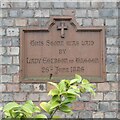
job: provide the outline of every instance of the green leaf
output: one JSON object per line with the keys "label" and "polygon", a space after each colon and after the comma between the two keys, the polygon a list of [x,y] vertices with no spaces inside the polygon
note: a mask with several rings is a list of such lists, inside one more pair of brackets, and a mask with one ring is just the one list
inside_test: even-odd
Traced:
{"label": "green leaf", "polygon": [[59,118],[60,118],[60,116],[54,116],[51,118],[56,118],[54,119]]}
{"label": "green leaf", "polygon": [[76,74],[75,75],[75,79],[78,79],[79,84],[82,80],[82,77],[80,75]]}
{"label": "green leaf", "polygon": [[66,89],[66,85],[64,80],[63,80],[58,84],[60,92],[64,92]]}
{"label": "green leaf", "polygon": [[20,105],[15,102],[11,102],[7,104],[6,104],[3,109],[3,111],[8,111],[15,107],[20,107],[18,106]]}
{"label": "green leaf", "polygon": [[80,95],[76,93],[73,89],[69,89],[67,92],[67,93],[72,94],[76,96],[80,97]]}
{"label": "green leaf", "polygon": [[60,94],[58,93],[60,92],[56,89],[52,89],[54,90],[50,90],[50,93],[49,91],[48,95],[52,95],[52,96]]}
{"label": "green leaf", "polygon": [[57,84],[52,82],[47,82],[50,84],[54,86],[58,89],[59,89],[58,85]]}
{"label": "green leaf", "polygon": [[35,116],[33,117],[35,118],[47,118],[47,116],[43,114],[39,114]]}
{"label": "green leaf", "polygon": [[0,111],[3,110],[3,107],[0,107]]}
{"label": "green leaf", "polygon": [[60,105],[62,106],[58,109],[63,112],[68,113],[72,112],[71,108],[69,108],[69,107],[65,105]]}
{"label": "green leaf", "polygon": [[51,109],[50,107],[51,110],[59,106],[61,104],[58,102],[55,102],[51,103]]}
{"label": "green leaf", "polygon": [[89,81],[87,79],[83,79],[82,82],[82,84],[89,84]]}
{"label": "green leaf", "polygon": [[50,101],[50,103],[56,102],[60,102],[60,96],[56,95],[55,96],[54,95]]}
{"label": "green leaf", "polygon": [[70,81],[70,85],[77,83],[78,79],[73,79]]}
{"label": "green leaf", "polygon": [[71,103],[77,99],[74,97],[69,97],[65,99],[62,103],[63,104],[67,104]]}
{"label": "green leaf", "polygon": [[51,105],[50,104],[46,102],[42,102],[40,105],[42,109],[46,111],[48,113],[50,113],[50,110],[49,112]]}

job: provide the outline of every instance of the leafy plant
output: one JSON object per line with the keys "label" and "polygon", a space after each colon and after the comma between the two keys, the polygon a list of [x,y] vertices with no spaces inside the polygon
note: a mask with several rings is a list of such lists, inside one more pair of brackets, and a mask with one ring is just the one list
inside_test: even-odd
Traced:
{"label": "leafy plant", "polygon": [[86,92],[90,92],[91,94],[95,95],[94,89],[95,87],[95,85],[91,84],[88,80],[84,79],[82,79],[82,77],[76,74],[74,79],[70,80],[61,80],[58,84],[53,82],[50,82],[48,83],[54,86],[54,89],[50,90],[48,94],[49,95],[51,96],[51,100],[48,102],[44,102],[40,103],[40,107],[46,112],[47,116],[44,114],[40,114],[41,110],[38,106],[37,106],[30,100],[26,101],[25,104],[21,105],[15,102],[11,102],[5,105],[2,109],[4,113],[6,119],[7,118],[17,118],[21,120],[21,119],[28,118],[48,118],[50,119],[55,118],[59,118],[59,116],[55,116],[56,111],[60,111],[66,113],[73,113],[72,108],[68,105],[71,104],[78,99],[76,98],[82,96],[80,95]]}
{"label": "leafy plant", "polygon": [[93,93],[91,94],[95,95],[94,88],[96,87],[87,80],[86,79],[82,79],[82,77],[76,74],[74,79],[70,80],[61,80],[60,83],[56,84],[58,83],[49,82],[49,84],[53,85],[55,88],[49,91],[48,95],[52,96],[51,100],[48,102],[43,102],[40,104],[41,108],[45,111],[51,116],[48,117],[53,118],[57,118],[57,116],[54,116],[54,115],[56,111],[60,111],[66,113],[73,113],[72,108],[69,107],[69,104],[71,104],[75,101],[76,101],[78,96],[79,98],[83,93],[88,92]]}
{"label": "leafy plant", "polygon": [[42,118],[48,118],[46,116],[42,114],[37,114],[41,112],[40,108],[34,104],[33,103],[31,100],[29,100],[24,103],[26,104],[21,105],[15,102],[11,102],[7,104],[2,108],[5,116],[5,118],[15,118],[19,120],[23,119],[24,118],[39,118],[37,117]]}

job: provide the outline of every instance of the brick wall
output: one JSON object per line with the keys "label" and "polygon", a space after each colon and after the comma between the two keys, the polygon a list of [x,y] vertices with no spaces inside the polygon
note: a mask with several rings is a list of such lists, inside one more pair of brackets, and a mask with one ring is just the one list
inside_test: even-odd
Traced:
{"label": "brick wall", "polygon": [[[63,117],[82,118],[115,118],[120,117],[118,114],[118,82],[120,75],[120,53],[118,57],[118,54],[120,42],[118,31],[119,26],[118,25],[118,9],[120,4],[115,2],[56,2],[36,2],[31,2],[1,2],[0,7],[0,46],[0,72],[2,73],[0,79],[1,80],[0,87],[0,93],[1,91],[0,100],[0,106],[1,106],[10,101],[16,101],[21,103],[31,98],[37,105],[41,101],[46,101],[50,99],[47,95],[47,90],[46,92],[47,87],[46,83],[37,84],[33,84],[19,83],[19,51],[20,43],[19,45],[20,37],[20,28],[27,26],[31,27],[36,26],[42,27],[45,26],[50,16],[69,15],[74,15],[80,26],[106,26],[106,71],[107,75],[106,76],[107,80],[103,83],[95,83],[97,87],[96,90],[96,96],[94,97],[87,93],[82,96],[79,100],[75,102],[72,106],[74,110],[74,115],[69,115],[57,113],[55,114],[59,114]],[[2,114],[0,111],[0,117]],[[119,61],[119,66],[117,65]],[[55,0],[58,1],[60,0]]]}

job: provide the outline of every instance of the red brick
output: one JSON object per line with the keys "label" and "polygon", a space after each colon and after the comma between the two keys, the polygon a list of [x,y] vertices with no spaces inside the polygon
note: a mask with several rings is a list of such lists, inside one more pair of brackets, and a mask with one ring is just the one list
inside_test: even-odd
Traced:
{"label": "red brick", "polygon": [[84,110],[85,106],[85,104],[83,102],[77,101],[73,103],[72,106],[73,110]]}
{"label": "red brick", "polygon": [[13,77],[13,82],[15,83],[19,83],[19,74],[15,74]]}
{"label": "red brick", "polygon": [[6,91],[6,85],[2,84],[0,84],[0,92],[2,92]]}
{"label": "red brick", "polygon": [[19,92],[19,85],[17,84],[7,84],[7,91],[10,92]]}
{"label": "red brick", "polygon": [[98,83],[98,85],[97,90],[100,91],[110,91],[110,87],[109,83]]}
{"label": "red brick", "polygon": [[30,93],[27,97],[28,100],[37,101],[39,101],[39,92],[38,94],[36,93]]}
{"label": "red brick", "polygon": [[15,101],[26,101],[27,93],[14,93],[14,95],[13,96]]}
{"label": "red brick", "polygon": [[111,91],[118,91],[118,83],[111,83]]}
{"label": "red brick", "polygon": [[97,103],[92,102],[88,102],[84,104],[86,105],[85,106],[86,110],[97,110],[97,106],[98,108]]}

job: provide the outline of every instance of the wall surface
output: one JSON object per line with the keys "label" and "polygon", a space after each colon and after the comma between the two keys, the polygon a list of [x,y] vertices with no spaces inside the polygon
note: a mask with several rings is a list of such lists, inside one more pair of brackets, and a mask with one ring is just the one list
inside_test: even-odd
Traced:
{"label": "wall surface", "polygon": [[[58,113],[56,113],[61,115],[59,116],[70,118],[70,117],[75,118],[115,118],[120,117],[118,113],[118,97],[119,99],[118,90],[118,82],[120,75],[120,64],[118,68],[118,64],[120,63],[120,54],[118,55],[119,48],[118,45],[120,45],[120,41],[118,29],[118,24],[120,24],[118,21],[118,9],[120,6],[120,4],[116,2],[58,2],[35,2],[31,2],[6,2],[2,1],[0,5],[0,64],[0,72],[2,73],[0,79],[1,80],[0,87],[0,93],[1,91],[0,100],[0,106],[1,106],[10,101],[16,101],[22,103],[27,100],[30,99],[34,101],[37,104],[42,101],[46,101],[50,99],[47,95],[47,90],[46,92],[47,87],[46,83],[38,83],[40,84],[32,83],[20,83],[19,76],[19,69],[20,63],[19,58],[20,51],[19,53],[20,47],[20,28],[25,27],[44,27],[49,20],[49,16],[59,16],[64,15],[75,16],[76,19],[80,26],[105,26],[106,30],[106,35],[105,33],[106,41],[106,71],[106,81],[103,83],[95,83],[97,87],[96,90],[96,96],[94,97],[87,93],[82,96],[79,100],[75,102],[72,106],[74,110],[74,115],[69,115]],[[2,114],[0,111],[0,117]]]}

